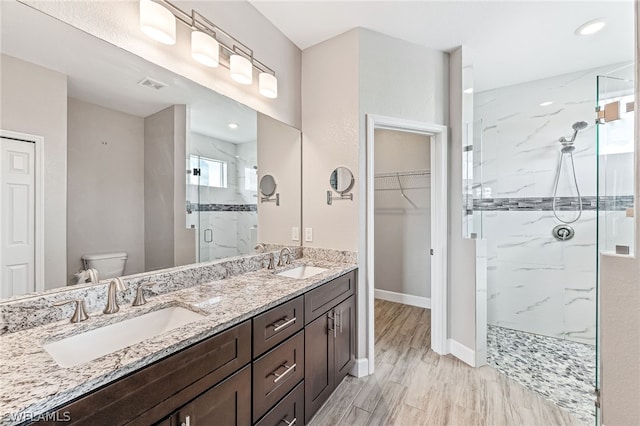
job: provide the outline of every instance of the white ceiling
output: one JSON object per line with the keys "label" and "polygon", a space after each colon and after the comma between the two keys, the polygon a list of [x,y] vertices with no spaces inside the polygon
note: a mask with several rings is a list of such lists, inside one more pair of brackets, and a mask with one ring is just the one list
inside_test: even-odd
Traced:
{"label": "white ceiling", "polygon": [[[470,47],[473,57],[475,90],[480,91],[633,59],[634,25],[633,0],[525,1],[521,0],[501,1],[471,0],[409,1],[288,1],[250,0],[253,5],[302,50],[356,27],[363,27],[437,50],[448,51],[460,45]],[[590,37],[577,36],[573,33],[579,25],[596,18],[606,18],[608,24],[602,32]]]}
{"label": "white ceiling", "polygon": [[[145,60],[20,3],[1,1],[1,12],[0,44],[2,53],[21,59],[64,74],[68,75],[68,93],[70,97],[140,117],[146,117],[175,104],[185,104],[190,107],[191,131],[234,143],[244,143],[256,140],[257,125],[256,112],[252,109]],[[163,89],[155,90],[136,84],[147,76],[168,85]],[[234,130],[227,127],[232,122],[240,125]]]}

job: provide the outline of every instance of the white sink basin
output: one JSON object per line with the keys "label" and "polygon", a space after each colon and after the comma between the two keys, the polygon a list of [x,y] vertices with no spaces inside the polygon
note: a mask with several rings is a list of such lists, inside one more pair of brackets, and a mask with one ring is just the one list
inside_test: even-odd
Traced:
{"label": "white sink basin", "polygon": [[204,318],[204,316],[187,309],[173,306],[165,308],[136,317],[43,345],[44,349],[49,353],[60,366],[67,368],[79,365],[124,348],[138,343],[184,325]]}
{"label": "white sink basin", "polygon": [[327,271],[327,269],[318,267],[310,266],[303,265],[286,271],[281,272],[275,275],[281,276],[298,279],[305,279],[320,273]]}

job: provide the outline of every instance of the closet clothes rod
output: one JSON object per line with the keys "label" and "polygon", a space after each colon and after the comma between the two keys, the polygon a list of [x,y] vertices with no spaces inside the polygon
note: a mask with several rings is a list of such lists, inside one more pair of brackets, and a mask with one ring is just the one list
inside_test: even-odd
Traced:
{"label": "closet clothes rod", "polygon": [[425,170],[418,170],[416,171],[407,171],[378,174],[374,176],[374,190],[379,191],[400,190],[405,198],[404,191],[412,189],[430,189],[430,172]]}

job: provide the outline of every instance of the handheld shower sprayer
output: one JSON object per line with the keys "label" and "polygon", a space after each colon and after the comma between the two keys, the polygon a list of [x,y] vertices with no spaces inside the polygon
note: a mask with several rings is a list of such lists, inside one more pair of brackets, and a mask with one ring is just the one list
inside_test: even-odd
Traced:
{"label": "handheld shower sprayer", "polygon": [[[568,139],[564,136],[558,139],[562,146],[560,157],[556,171],[552,207],[553,213],[557,220],[566,225],[576,222],[581,217],[582,211],[582,198],[580,193],[575,170],[575,166],[573,158],[573,153],[575,149],[573,144],[579,131],[585,129],[588,125],[588,123],[584,121],[578,121],[571,126],[574,131],[572,138]],[[578,214],[574,219],[570,220],[561,219],[558,215],[556,205],[558,196],[557,195],[559,182],[564,158],[564,154],[568,154],[571,164],[571,170],[578,200]],[[571,233],[571,237],[563,236],[555,236],[560,239],[570,238],[574,235]]]}
{"label": "handheld shower sprayer", "polygon": [[568,140],[565,136],[559,138],[559,142],[563,144],[563,146],[567,146],[573,143],[575,140],[579,131],[585,129],[588,125],[588,123],[584,121],[578,121],[572,125],[574,132],[571,138],[569,139]]}

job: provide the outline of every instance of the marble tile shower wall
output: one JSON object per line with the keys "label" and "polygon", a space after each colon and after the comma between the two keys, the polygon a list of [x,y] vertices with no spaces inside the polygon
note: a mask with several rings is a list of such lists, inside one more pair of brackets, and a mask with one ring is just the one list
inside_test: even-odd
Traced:
{"label": "marble tile shower wall", "polygon": [[227,162],[227,188],[222,188],[201,186],[189,184],[187,189],[188,209],[192,212],[188,217],[188,225],[199,228],[197,246],[199,261],[205,261],[251,253],[256,242],[257,228],[257,218],[256,207],[257,193],[256,188],[249,188],[246,181],[245,169],[253,169],[257,164],[257,146],[255,141],[238,144],[231,143],[196,133],[191,134],[190,154]]}
{"label": "marble tile shower wall", "polygon": [[[574,225],[575,237],[568,241],[557,241],[550,233],[559,222],[549,210],[544,208],[545,200],[553,196],[553,185],[561,147],[558,138],[572,135],[572,123],[585,120],[590,125],[578,134],[574,156],[577,179],[582,195],[589,196],[589,202],[596,194],[596,143],[594,106],[596,102],[596,77],[620,68],[619,64],[478,93],[474,97],[474,120],[480,120],[481,136],[474,141],[474,206],[475,230],[487,240],[488,294],[488,324],[591,344],[595,344],[596,212],[589,208]],[[563,197],[575,197],[569,163],[565,161],[557,195]],[[628,174],[618,180],[617,194],[633,194],[633,170],[628,168]],[[575,201],[572,207],[563,208],[559,214],[565,221],[577,216]],[[495,198],[511,208],[493,208]],[[625,164],[629,158],[610,159]],[[554,103],[544,107],[539,104],[550,101]],[[572,203],[570,198],[564,198],[569,207]]]}

